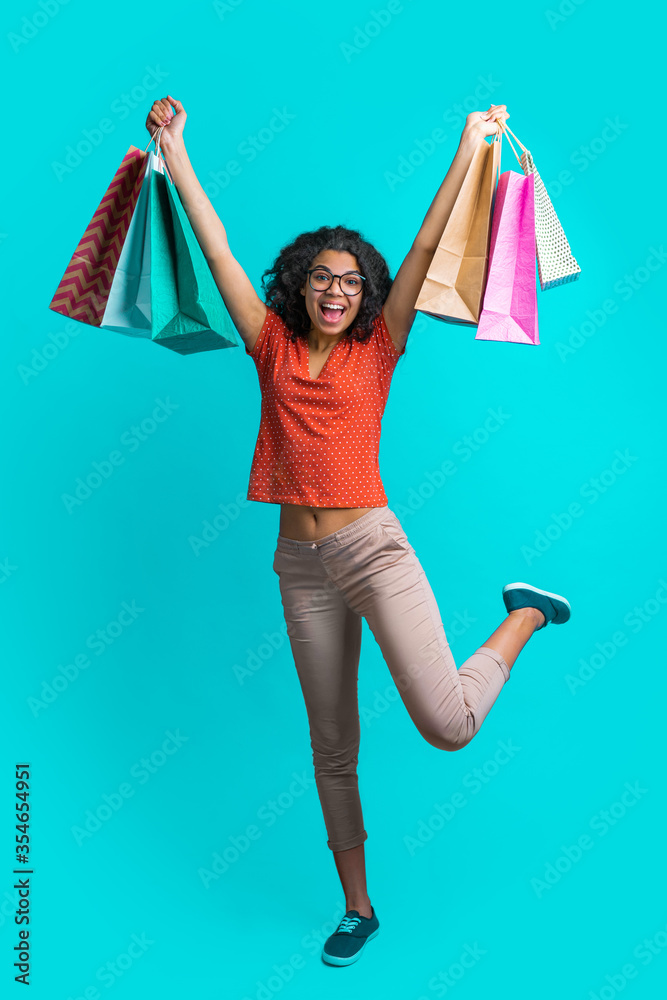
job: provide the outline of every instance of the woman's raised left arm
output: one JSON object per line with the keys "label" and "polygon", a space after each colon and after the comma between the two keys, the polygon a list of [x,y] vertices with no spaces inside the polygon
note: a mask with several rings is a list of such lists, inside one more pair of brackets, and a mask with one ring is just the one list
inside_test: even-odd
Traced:
{"label": "woman's raised left arm", "polygon": [[393,342],[398,350],[402,350],[417,314],[414,305],[457,197],[476,148],[485,138],[497,132],[496,119],[506,120],[509,116],[505,105],[492,105],[487,112],[472,112],[467,117],[458,148],[447,173],[429,208],[410,249],[397,273],[383,308],[387,328]]}

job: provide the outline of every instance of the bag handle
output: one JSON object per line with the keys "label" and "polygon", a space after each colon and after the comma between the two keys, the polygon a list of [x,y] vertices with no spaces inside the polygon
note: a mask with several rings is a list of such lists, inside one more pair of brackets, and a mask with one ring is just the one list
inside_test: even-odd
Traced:
{"label": "bag handle", "polygon": [[518,140],[507,123],[508,122],[501,122],[501,118],[496,118],[496,124],[502,136],[503,134],[509,143],[512,150],[517,159],[517,162],[523,171],[523,164],[519,158],[519,155],[514,147],[514,144],[507,133],[510,132],[519,144],[524,152],[525,153],[529,152],[519,138]]}
{"label": "bag handle", "polygon": [[144,153],[146,153],[152,142],[155,141],[156,149],[156,154],[160,160],[163,168],[171,184],[173,185],[173,181],[164,157],[161,146],[161,135],[164,126],[160,126],[149,140],[148,144],[145,148]]}
{"label": "bag handle", "polygon": [[523,165],[507,132],[513,135],[520,148],[522,149],[524,153],[529,153],[529,150],[525,147],[508,126],[506,122],[501,122],[498,118],[497,123],[501,131],[509,143],[512,150],[523,171]]}
{"label": "bag handle", "polygon": [[524,152],[530,152],[521,142],[518,138],[512,131],[509,127],[506,122],[503,122],[504,127],[509,131],[511,135],[513,135],[519,146]]}

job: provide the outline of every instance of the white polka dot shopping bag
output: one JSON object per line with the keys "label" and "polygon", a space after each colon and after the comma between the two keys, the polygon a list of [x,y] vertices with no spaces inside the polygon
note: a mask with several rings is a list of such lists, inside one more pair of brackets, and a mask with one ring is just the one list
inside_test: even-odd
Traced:
{"label": "white polka dot shopping bag", "polygon": [[[541,289],[545,290],[578,279],[581,269],[571,251],[570,246],[541,177],[535,166],[531,153],[520,141],[505,122],[503,131],[525,175],[533,174],[534,178],[535,226],[538,272]],[[512,135],[522,150],[521,157],[517,153],[507,132]]]}

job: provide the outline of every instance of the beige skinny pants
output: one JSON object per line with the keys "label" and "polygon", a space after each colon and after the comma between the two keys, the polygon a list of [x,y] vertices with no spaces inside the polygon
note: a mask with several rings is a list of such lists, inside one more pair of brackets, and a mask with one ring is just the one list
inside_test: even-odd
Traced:
{"label": "beige skinny pants", "polygon": [[407,710],[424,739],[437,748],[452,751],[464,747],[478,731],[511,673],[502,655],[487,647],[480,647],[457,671],[431,587],[396,515],[387,507],[374,508],[343,528],[314,542],[295,540],[279,535],[273,565],[278,577],[288,636],[308,715],[315,778],[331,851],[353,848],[367,839],[358,789],[357,772],[360,730],[357,690],[363,616],[376,639]]}

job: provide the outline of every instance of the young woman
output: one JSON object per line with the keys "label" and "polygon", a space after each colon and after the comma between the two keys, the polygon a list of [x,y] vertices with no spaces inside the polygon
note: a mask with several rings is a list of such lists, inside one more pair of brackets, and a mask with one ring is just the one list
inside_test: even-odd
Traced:
{"label": "young woman", "polygon": [[257,368],[262,394],[260,429],[252,465],[248,499],[280,504],[279,532],[274,561],[294,660],[307,710],[316,782],[328,837],[345,897],[346,915],[324,945],[322,958],[331,965],[349,965],[360,957],[366,942],[378,934],[379,922],[367,893],[364,853],[365,832],[357,784],[357,758],[360,734],[357,689],[362,617],[371,628],[411,718],[426,741],[440,749],[453,751],[466,746],[479,730],[521,650],[536,630],[568,620],[571,610],[566,599],[522,582],[502,588],[507,617],[457,671],[433,594],[420,563],[395,514],[389,509],[377,466],[381,421],[393,373],[416,315],[414,305],[477,144],[495,132],[509,116],[505,104],[469,114],[454,159],[393,282],[383,256],[356,231],[337,226],[304,233],[285,246],[262,280],[266,303],[262,301],[229,248],[225,231],[190,164],[182,136],[187,115],[181,102],[169,96],[154,103],[145,123],[152,137],[161,128],[161,146],[174,183],[233,322]]}

